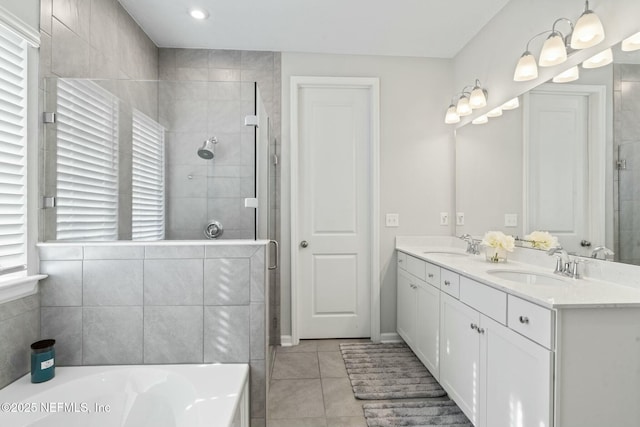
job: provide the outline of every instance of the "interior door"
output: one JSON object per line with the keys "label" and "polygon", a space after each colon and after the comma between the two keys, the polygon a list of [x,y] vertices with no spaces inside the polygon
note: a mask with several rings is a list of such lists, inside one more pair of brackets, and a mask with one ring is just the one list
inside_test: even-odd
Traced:
{"label": "interior door", "polygon": [[580,242],[584,240],[590,241],[590,223],[589,192],[589,134],[589,98],[585,94],[540,92],[532,91],[529,98],[529,138],[527,162],[527,214],[528,222],[527,233],[536,230],[548,231],[558,237],[563,246],[573,251],[581,247]]}
{"label": "interior door", "polygon": [[370,273],[371,253],[370,232],[371,228],[369,211],[371,192],[370,176],[371,142],[371,96],[368,88],[334,85],[300,86],[298,96],[298,177],[297,212],[298,222],[296,234],[299,238],[297,263],[297,280],[298,294],[297,313],[299,338],[338,338],[370,336]]}

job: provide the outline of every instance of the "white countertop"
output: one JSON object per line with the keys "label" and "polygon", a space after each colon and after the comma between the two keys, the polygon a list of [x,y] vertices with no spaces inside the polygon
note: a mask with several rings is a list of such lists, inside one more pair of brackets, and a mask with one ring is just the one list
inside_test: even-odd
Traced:
{"label": "white countertop", "polygon": [[484,254],[461,256],[437,252],[457,252],[464,254],[464,250],[458,246],[431,246],[415,245],[419,242],[397,242],[396,249],[407,254],[434,264],[495,288],[548,308],[636,307],[640,307],[640,289],[591,278],[574,279],[558,275],[553,277],[563,280],[564,284],[543,284],[526,284],[502,279],[488,273],[489,270],[511,270],[531,272],[550,276],[553,272],[554,260],[550,258],[550,268],[544,268],[538,265],[513,260],[509,260],[505,263],[492,263],[486,261]]}

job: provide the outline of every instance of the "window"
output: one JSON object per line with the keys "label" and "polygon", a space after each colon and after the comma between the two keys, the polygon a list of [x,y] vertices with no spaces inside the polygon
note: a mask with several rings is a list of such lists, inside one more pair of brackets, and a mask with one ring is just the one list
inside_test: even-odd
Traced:
{"label": "window", "polygon": [[92,81],[69,79],[59,79],[57,89],[57,163],[56,220],[57,240],[84,240],[93,241],[118,240],[118,99]]}
{"label": "window", "polygon": [[133,115],[133,161],[132,184],[132,240],[159,240],[164,239],[165,231],[165,190],[164,167],[164,128],[152,119],[135,109]]}
{"label": "window", "polygon": [[6,273],[26,269],[26,241],[27,237],[26,222],[26,208],[27,192],[26,178],[27,132],[27,42],[0,25],[0,272]]}

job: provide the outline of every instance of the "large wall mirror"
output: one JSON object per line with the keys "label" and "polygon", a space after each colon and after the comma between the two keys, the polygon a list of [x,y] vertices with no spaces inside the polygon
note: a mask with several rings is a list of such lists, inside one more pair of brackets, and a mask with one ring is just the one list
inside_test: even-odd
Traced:
{"label": "large wall mirror", "polygon": [[509,111],[483,125],[466,125],[456,131],[456,211],[464,214],[464,224],[456,227],[456,234],[480,235],[489,230],[500,230],[508,234],[521,237],[535,230],[548,231],[557,236],[562,246],[572,253],[582,256],[591,256],[596,248],[604,246],[614,251],[613,260],[640,265],[640,108],[640,51],[623,52],[617,44],[613,47],[614,63],[590,70],[579,67],[580,78],[569,83],[546,82],[519,97],[521,108]]}

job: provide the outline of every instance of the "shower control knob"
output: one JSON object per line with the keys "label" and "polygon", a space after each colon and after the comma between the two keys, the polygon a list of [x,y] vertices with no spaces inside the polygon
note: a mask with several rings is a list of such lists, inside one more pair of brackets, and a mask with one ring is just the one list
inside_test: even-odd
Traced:
{"label": "shower control knob", "polygon": [[303,248],[307,248],[309,244],[306,240],[304,240],[300,242],[300,246]]}

